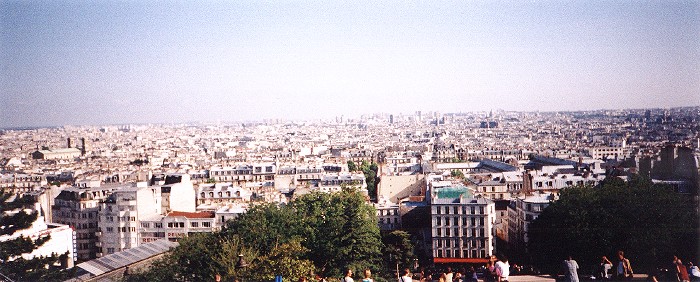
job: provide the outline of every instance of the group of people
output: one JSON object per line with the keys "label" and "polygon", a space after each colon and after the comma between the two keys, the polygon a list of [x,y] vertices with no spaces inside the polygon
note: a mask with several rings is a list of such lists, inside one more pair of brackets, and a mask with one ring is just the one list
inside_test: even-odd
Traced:
{"label": "group of people", "polygon": [[[617,260],[615,269],[613,264],[606,256],[602,256],[600,263],[598,267],[598,271],[597,275],[599,279],[604,280],[619,280],[617,281],[631,280],[633,276],[634,272],[631,265],[630,260],[626,258],[623,251],[618,251],[617,256]],[[568,258],[571,260],[571,257]],[[575,266],[578,268],[578,265]]]}
{"label": "group of people", "polygon": [[700,281],[700,269],[690,261],[687,266],[683,264],[682,260],[676,256],[673,256],[672,262],[669,268],[669,279],[675,281],[687,282],[692,281]]}

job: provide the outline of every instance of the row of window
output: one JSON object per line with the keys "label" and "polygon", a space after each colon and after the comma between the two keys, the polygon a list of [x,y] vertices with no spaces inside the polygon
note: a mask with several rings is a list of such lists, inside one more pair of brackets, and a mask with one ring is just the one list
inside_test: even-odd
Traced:
{"label": "row of window", "polygon": [[[200,226],[206,228],[211,228],[212,224],[211,222],[207,221],[202,222],[196,221],[191,221],[189,225],[189,227],[195,228],[199,228]],[[185,222],[168,222],[167,224],[167,228],[184,228],[185,226]],[[142,222],[141,225],[142,228],[149,228],[151,227],[151,223],[149,222]],[[156,228],[161,228],[163,227],[162,223],[158,222],[153,223],[155,229]]]}
{"label": "row of window", "polygon": [[435,236],[438,237],[445,237],[457,236],[476,237],[486,237],[487,235],[486,229],[478,228],[464,228],[463,234],[459,234],[460,228],[456,227],[455,228],[436,228]]}
{"label": "row of window", "polygon": [[460,253],[460,250],[453,250],[455,251],[449,250],[437,250],[437,256],[435,257],[445,257],[466,258],[482,258],[486,257],[486,251],[484,250],[479,251],[475,250],[471,250],[471,257],[470,255],[470,251],[468,250],[462,250]]}
{"label": "row of window", "polygon": [[[465,206],[461,206],[461,209],[460,208],[459,206],[451,206],[453,207],[447,206],[436,206],[435,209],[435,214],[460,214],[459,211],[461,210],[461,214],[476,214],[477,208],[474,206],[469,207]],[[485,207],[483,206],[479,206],[478,208],[479,214],[484,214],[485,212]]]}
{"label": "row of window", "polygon": [[[460,239],[435,239],[434,242],[434,248],[440,248],[444,247],[449,248],[459,248],[460,244],[459,243]],[[462,248],[484,248],[487,246],[486,239],[462,239]]]}
{"label": "row of window", "polygon": [[485,222],[484,216],[474,217],[461,217],[461,225],[460,222],[459,217],[455,216],[451,222],[450,217],[444,217],[436,216],[435,219],[435,226],[452,226],[456,225],[467,226],[483,226]]}

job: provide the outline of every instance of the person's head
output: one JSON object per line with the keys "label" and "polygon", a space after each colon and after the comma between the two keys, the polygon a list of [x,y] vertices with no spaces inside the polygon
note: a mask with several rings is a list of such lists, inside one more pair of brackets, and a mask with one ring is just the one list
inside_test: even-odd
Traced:
{"label": "person's head", "polygon": [[608,260],[606,256],[602,256],[601,261],[602,262],[606,262]]}
{"label": "person's head", "polygon": [[673,261],[674,263],[678,261],[678,257],[674,255],[673,257]]}
{"label": "person's head", "polygon": [[504,262],[508,262],[508,257],[505,255],[501,255],[500,254],[499,259]]}
{"label": "person's head", "polygon": [[568,255],[567,258],[567,260],[573,260],[572,256],[570,255]]}
{"label": "person's head", "polygon": [[687,264],[691,267],[694,265],[692,264],[694,263],[690,262]]}
{"label": "person's head", "polygon": [[677,259],[676,264],[681,265],[682,265],[682,263],[681,259]]}
{"label": "person's head", "polygon": [[371,270],[369,269],[365,269],[364,272],[364,277],[366,278],[370,278],[371,276]]}
{"label": "person's head", "polygon": [[452,272],[452,268],[450,267],[447,268],[447,273],[451,273]]}
{"label": "person's head", "polygon": [[624,259],[624,253],[621,249],[617,254],[619,259],[621,260]]}
{"label": "person's head", "polygon": [[404,276],[408,276],[410,274],[410,270],[407,268],[406,267],[403,271]]}
{"label": "person's head", "polygon": [[348,277],[352,276],[352,270],[349,268],[347,268],[345,272],[345,276]]}

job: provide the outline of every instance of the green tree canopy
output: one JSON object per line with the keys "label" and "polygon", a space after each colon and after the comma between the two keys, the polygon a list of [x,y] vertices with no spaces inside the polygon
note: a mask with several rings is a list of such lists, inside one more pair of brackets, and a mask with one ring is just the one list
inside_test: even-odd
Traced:
{"label": "green tree canopy", "polygon": [[383,254],[384,260],[389,267],[394,267],[398,263],[400,269],[407,268],[413,268],[413,262],[416,257],[414,253],[414,246],[410,239],[410,234],[404,231],[397,230],[386,234],[382,237],[382,239],[384,245]]}
{"label": "green tree canopy", "polygon": [[[180,246],[146,272],[132,275],[126,280],[135,281],[212,281],[217,273],[225,279],[240,278],[256,281],[271,281],[277,275],[282,275],[286,279],[296,280],[303,276],[309,278],[311,272],[340,277],[342,270],[348,266],[356,270],[367,268],[377,271],[381,269],[381,252],[382,244],[374,208],[365,201],[365,196],[353,188],[344,188],[341,192],[331,193],[313,192],[302,196],[287,205],[263,204],[254,207],[234,221],[230,221],[222,231],[210,234],[203,234],[189,237],[180,241]],[[250,265],[247,269],[236,269],[235,265],[240,253]]]}
{"label": "green tree canopy", "polygon": [[670,260],[672,255],[696,260],[698,246],[698,219],[689,196],[674,193],[670,187],[653,184],[648,180],[633,175],[627,183],[618,178],[605,179],[599,187],[572,187],[563,190],[558,201],[553,202],[531,223],[529,231],[529,248],[534,264],[544,270],[555,270],[566,255],[572,255],[582,265],[592,266],[598,262],[601,256],[605,255],[614,260],[617,250],[623,250],[632,263],[637,272],[645,272],[659,261]]}

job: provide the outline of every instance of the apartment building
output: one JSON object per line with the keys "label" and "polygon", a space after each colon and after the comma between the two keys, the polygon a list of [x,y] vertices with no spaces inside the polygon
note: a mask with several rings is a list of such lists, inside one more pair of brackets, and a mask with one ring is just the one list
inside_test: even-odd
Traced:
{"label": "apartment building", "polygon": [[507,239],[509,244],[515,247],[521,248],[526,246],[528,241],[528,235],[529,225],[549,204],[557,199],[556,193],[535,193],[530,195],[518,197],[514,199],[511,202],[508,208],[508,232]]}
{"label": "apartment building", "polygon": [[141,241],[139,220],[161,214],[162,209],[161,198],[161,186],[147,186],[146,183],[139,183],[132,187],[125,187],[115,191],[108,197],[100,203],[99,220],[98,226],[101,232],[98,232],[99,240],[98,246],[101,250],[97,254],[98,257],[138,246]]}
{"label": "apartment building", "polygon": [[461,197],[457,198],[433,198],[431,205],[432,239],[433,258],[435,263],[446,262],[479,262],[494,253],[494,239],[493,230],[496,217],[494,202],[483,197]]}
{"label": "apartment building", "polygon": [[206,211],[200,212],[185,212],[173,211],[164,216],[162,215],[155,215],[145,218],[140,221],[140,243],[147,243],[162,239],[166,239],[172,242],[176,242],[185,237],[194,233],[209,232],[213,232],[219,229],[220,225],[216,223],[215,213]]}
{"label": "apartment building", "polygon": [[115,190],[120,187],[113,185],[102,187],[69,187],[61,191],[55,199],[51,210],[53,222],[70,226],[75,231],[76,239],[76,257],[78,261],[86,261],[96,258],[101,249],[96,246],[99,240],[96,235],[99,230],[99,213],[100,203],[106,199]]}

